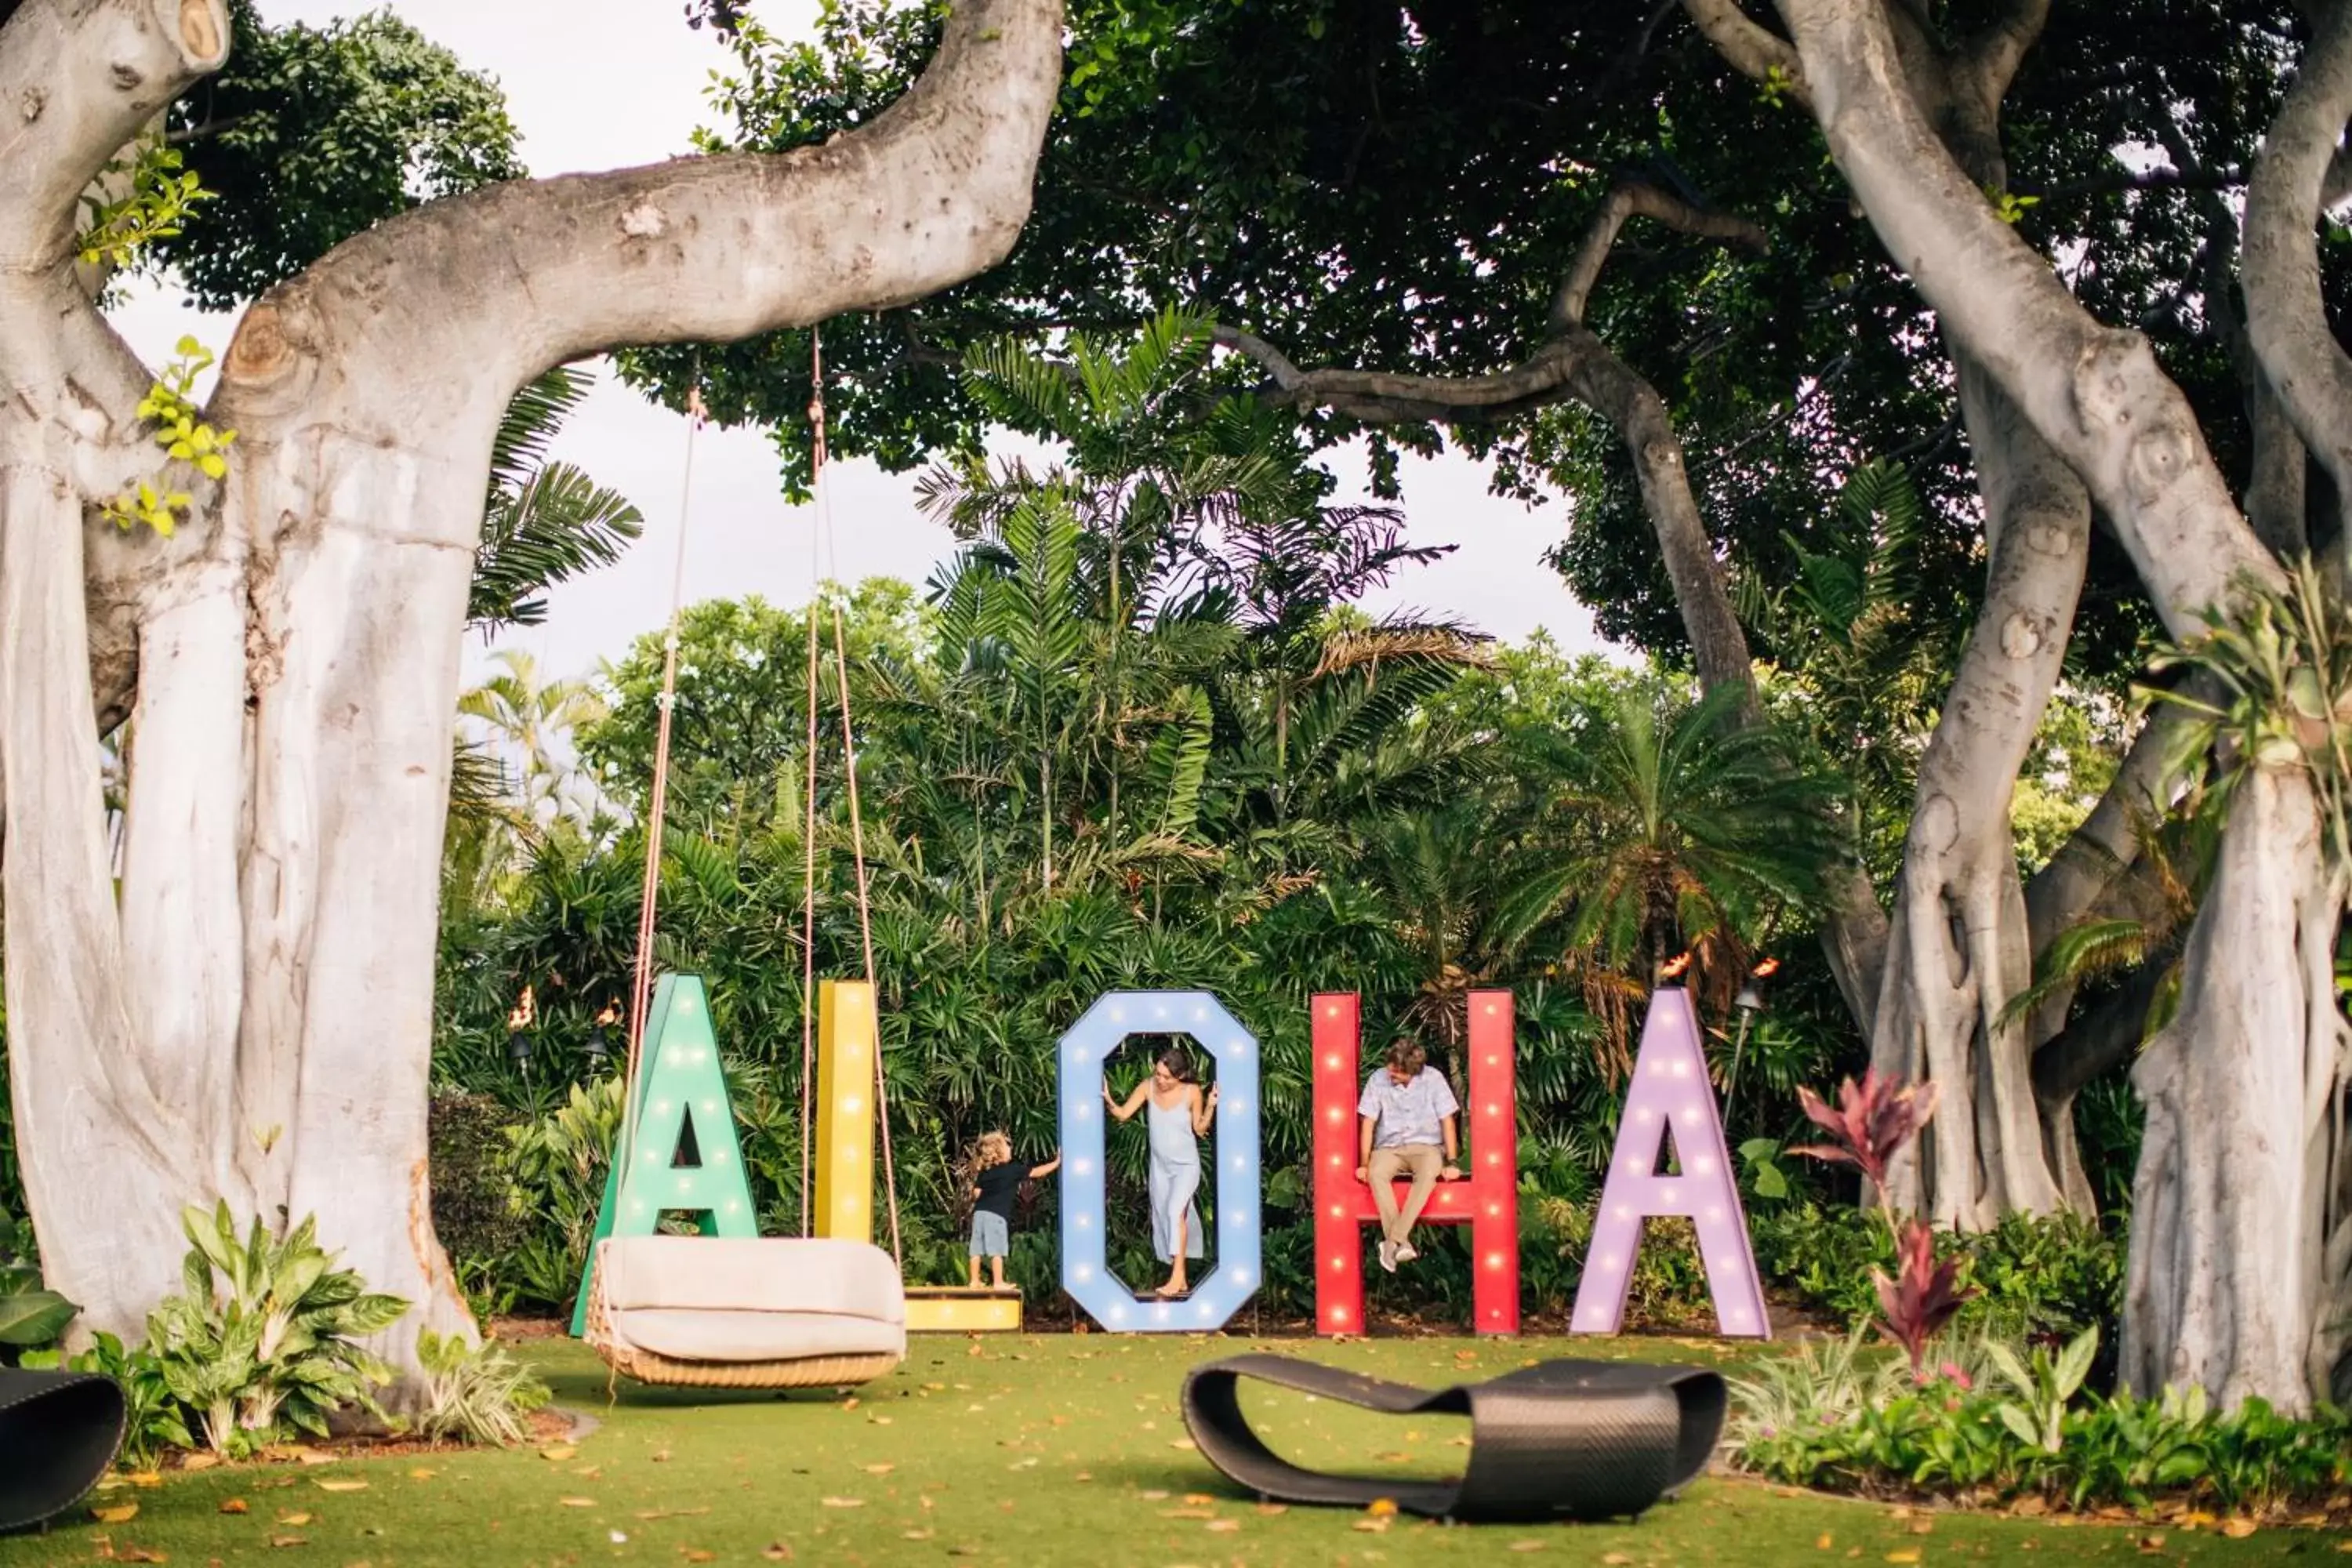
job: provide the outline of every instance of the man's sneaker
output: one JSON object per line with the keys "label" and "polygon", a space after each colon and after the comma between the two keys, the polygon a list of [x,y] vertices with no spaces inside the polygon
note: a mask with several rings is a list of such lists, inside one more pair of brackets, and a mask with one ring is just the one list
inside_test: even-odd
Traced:
{"label": "man's sneaker", "polygon": [[1378,1247],[1378,1258],[1381,1268],[1385,1271],[1391,1274],[1395,1273],[1399,1256],[1398,1243],[1384,1238]]}
{"label": "man's sneaker", "polygon": [[1399,1263],[1411,1262],[1418,1257],[1417,1250],[1408,1242],[1394,1243],[1393,1254],[1395,1261]]}

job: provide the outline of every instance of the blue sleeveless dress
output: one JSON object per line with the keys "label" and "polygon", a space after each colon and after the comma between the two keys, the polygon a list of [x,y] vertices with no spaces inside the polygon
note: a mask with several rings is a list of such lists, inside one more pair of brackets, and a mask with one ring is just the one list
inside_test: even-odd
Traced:
{"label": "blue sleeveless dress", "polygon": [[1198,1145],[1189,1110],[1181,1105],[1166,1110],[1147,1097],[1150,1145],[1149,1186],[1156,1257],[1165,1263],[1173,1259],[1178,1215],[1185,1219],[1185,1257],[1196,1259],[1203,1256],[1202,1228],[1195,1199],[1201,1178]]}

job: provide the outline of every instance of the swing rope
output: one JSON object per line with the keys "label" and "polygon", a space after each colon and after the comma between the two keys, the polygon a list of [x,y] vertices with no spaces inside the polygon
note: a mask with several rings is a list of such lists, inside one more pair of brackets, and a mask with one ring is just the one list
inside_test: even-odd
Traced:
{"label": "swing rope", "polygon": [[[878,985],[871,924],[869,873],[864,847],[857,761],[845,652],[845,628],[838,593],[831,597],[834,666],[837,689],[865,981],[877,1007],[874,1065],[876,1114],[879,1126],[892,1253],[903,1277],[904,1262],[886,1075],[879,1045]],[[837,570],[827,473],[828,464],[821,333],[812,329],[812,485],[817,529],[830,565]],[[811,674],[809,792],[806,816],[812,858],[816,801],[814,790],[814,631],[817,605],[814,595],[808,615],[812,655]],[[813,987],[803,986],[803,1037],[808,1040],[814,1003]],[[812,858],[806,930],[813,939],[814,880]],[[814,940],[805,945],[806,964],[813,965]],[[803,1162],[804,1182],[809,1154],[804,1133]],[[803,1104],[809,1091],[804,1047]]]}
{"label": "swing rope", "polygon": [[678,537],[674,559],[648,816],[621,1112],[620,1168],[625,1179],[631,1168],[635,1137],[634,1106],[651,995],[656,931],[682,611],[683,575],[687,554],[696,437],[708,416],[698,390],[698,355],[688,397],[688,424],[686,440],[678,514]]}

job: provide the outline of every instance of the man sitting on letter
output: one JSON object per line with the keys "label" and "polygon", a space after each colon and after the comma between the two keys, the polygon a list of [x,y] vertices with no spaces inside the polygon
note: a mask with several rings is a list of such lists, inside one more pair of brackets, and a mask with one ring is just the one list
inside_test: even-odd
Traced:
{"label": "man sitting on letter", "polygon": [[[1378,1248],[1382,1269],[1394,1274],[1397,1264],[1418,1257],[1409,1238],[1437,1180],[1459,1180],[1457,1123],[1458,1101],[1444,1074],[1428,1066],[1423,1047],[1402,1037],[1389,1047],[1386,1063],[1367,1080],[1360,1100],[1360,1162],[1356,1178],[1368,1183],[1382,1222],[1383,1237]],[[1409,1172],[1412,1182],[1402,1213],[1392,1185],[1400,1172]]]}

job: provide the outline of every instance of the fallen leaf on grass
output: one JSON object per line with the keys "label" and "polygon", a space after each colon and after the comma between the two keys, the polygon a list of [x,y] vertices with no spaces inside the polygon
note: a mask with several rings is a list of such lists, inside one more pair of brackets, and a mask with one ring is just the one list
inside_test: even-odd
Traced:
{"label": "fallen leaf on grass", "polygon": [[2221,1533],[2230,1538],[2242,1539],[2255,1533],[2258,1527],[2252,1519],[2236,1517],[2224,1521],[2221,1527]]}
{"label": "fallen leaf on grass", "polygon": [[1180,1508],[1173,1510],[1163,1510],[1159,1511],[1159,1516],[1164,1519],[1212,1520],[1216,1517],[1212,1510],[1194,1508]]}
{"label": "fallen leaf on grass", "polygon": [[1090,1472],[1081,1471],[1074,1475],[1071,1479],[1076,1482],[1089,1482],[1093,1479]]}
{"label": "fallen leaf on grass", "polygon": [[191,1454],[182,1461],[181,1468],[185,1471],[193,1472],[205,1470],[215,1467],[220,1461],[218,1456],[208,1453]]}
{"label": "fallen leaf on grass", "polygon": [[923,1541],[932,1539],[936,1534],[936,1531],[929,1528],[907,1530],[903,1533],[903,1538],[911,1541]]}
{"label": "fallen leaf on grass", "polygon": [[1242,1527],[1239,1521],[1228,1519],[1218,1519],[1209,1521],[1204,1527],[1207,1531],[1217,1532],[1231,1532],[1240,1531]]}
{"label": "fallen leaf on grass", "polygon": [[272,1535],[268,1542],[272,1548],[286,1548],[305,1546],[309,1543],[306,1537],[289,1535]]}
{"label": "fallen leaf on grass", "polygon": [[714,1552],[704,1549],[681,1547],[681,1553],[687,1562],[698,1563],[715,1562],[718,1555]]}
{"label": "fallen leaf on grass", "polygon": [[896,1468],[895,1464],[885,1462],[866,1465],[859,1467],[867,1473],[877,1476],[887,1475]]}
{"label": "fallen leaf on grass", "polygon": [[125,1546],[114,1550],[111,1555],[113,1561],[121,1563],[163,1563],[168,1562],[168,1556],[163,1552],[133,1546]]}
{"label": "fallen leaf on grass", "polygon": [[92,1518],[98,1521],[110,1524],[125,1522],[135,1517],[139,1511],[139,1506],[135,1501],[121,1504],[93,1507],[89,1511]]}
{"label": "fallen leaf on grass", "polygon": [[1268,1502],[1261,1502],[1255,1507],[1259,1515],[1271,1517],[1286,1512],[1288,1505]]}
{"label": "fallen leaf on grass", "polygon": [[768,1561],[790,1561],[794,1557],[793,1550],[788,1543],[778,1542],[772,1544],[762,1550],[761,1556]]}
{"label": "fallen leaf on grass", "polygon": [[293,1450],[293,1457],[299,1464],[314,1466],[338,1463],[339,1456],[304,1446]]}
{"label": "fallen leaf on grass", "polygon": [[1630,1564],[1635,1560],[1627,1553],[1612,1552],[1604,1555],[1601,1560],[1604,1564],[1608,1564],[1614,1568],[1618,1565]]}
{"label": "fallen leaf on grass", "polygon": [[671,1452],[666,1448],[655,1452],[649,1457],[651,1462],[657,1463],[667,1462],[671,1459]]}
{"label": "fallen leaf on grass", "polygon": [[1161,1500],[1167,1499],[1171,1494],[1165,1489],[1148,1489],[1141,1491],[1139,1495],[1143,1500]]}
{"label": "fallen leaf on grass", "polygon": [[1172,1441],[1169,1446],[1174,1449],[1183,1451],[1194,1451],[1197,1446],[1190,1437]]}
{"label": "fallen leaf on grass", "polygon": [[565,1497],[559,1500],[561,1506],[578,1508],[589,1508],[596,1506],[595,1500],[585,1497]]}
{"label": "fallen leaf on grass", "polygon": [[1211,1494],[1190,1493],[1184,1496],[1182,1500],[1187,1506],[1213,1506],[1218,1500]]}
{"label": "fallen leaf on grass", "polygon": [[1912,1522],[1908,1528],[1910,1533],[1922,1535],[1932,1533],[1934,1527],[1933,1519],[1922,1518]]}
{"label": "fallen leaf on grass", "polygon": [[844,1509],[856,1508],[864,1506],[864,1500],[850,1498],[826,1496],[820,1500],[821,1505],[829,1508]]}
{"label": "fallen leaf on grass", "polygon": [[218,1506],[217,1511],[222,1514],[230,1515],[243,1515],[249,1512],[249,1505],[244,1498],[231,1498],[224,1500]]}
{"label": "fallen leaf on grass", "polygon": [[560,1462],[573,1458],[577,1451],[576,1446],[569,1444],[559,1444],[540,1449],[540,1458],[553,1462]]}
{"label": "fallen leaf on grass", "polygon": [[160,1473],[151,1470],[126,1473],[123,1479],[132,1487],[141,1489],[155,1489],[162,1485],[163,1479]]}
{"label": "fallen leaf on grass", "polygon": [[711,1510],[707,1506],[690,1509],[642,1510],[635,1516],[640,1521],[650,1521],[677,1517],[706,1515]]}
{"label": "fallen leaf on grass", "polygon": [[331,1492],[352,1492],[369,1489],[370,1484],[367,1480],[349,1478],[325,1479],[316,1480],[312,1483],[320,1489]]}
{"label": "fallen leaf on grass", "polygon": [[1906,1549],[1888,1552],[1884,1560],[1890,1563],[1916,1563],[1921,1560],[1918,1549]]}
{"label": "fallen leaf on grass", "polygon": [[313,1515],[307,1511],[280,1512],[277,1522],[283,1526],[297,1528],[305,1526],[312,1522]]}
{"label": "fallen leaf on grass", "polygon": [[1412,1456],[1403,1452],[1389,1452],[1375,1456],[1379,1461],[1393,1463],[1409,1461]]}
{"label": "fallen leaf on grass", "polygon": [[1374,1519],[1360,1519],[1354,1521],[1352,1527],[1356,1531],[1370,1532],[1384,1532],[1390,1528],[1391,1521],[1385,1517]]}
{"label": "fallen leaf on grass", "polygon": [[1392,1499],[1380,1497],[1368,1505],[1366,1511],[1370,1516],[1376,1518],[1391,1518],[1398,1513],[1398,1506]]}
{"label": "fallen leaf on grass", "polygon": [[1833,1545],[1833,1536],[1829,1532],[1825,1531],[1818,1537],[1815,1544],[1817,1550],[1825,1551],[1831,1550]]}
{"label": "fallen leaf on grass", "polygon": [[410,1470],[407,1474],[411,1479],[420,1481],[429,1480],[436,1475],[437,1471],[425,1468],[416,1468]]}

